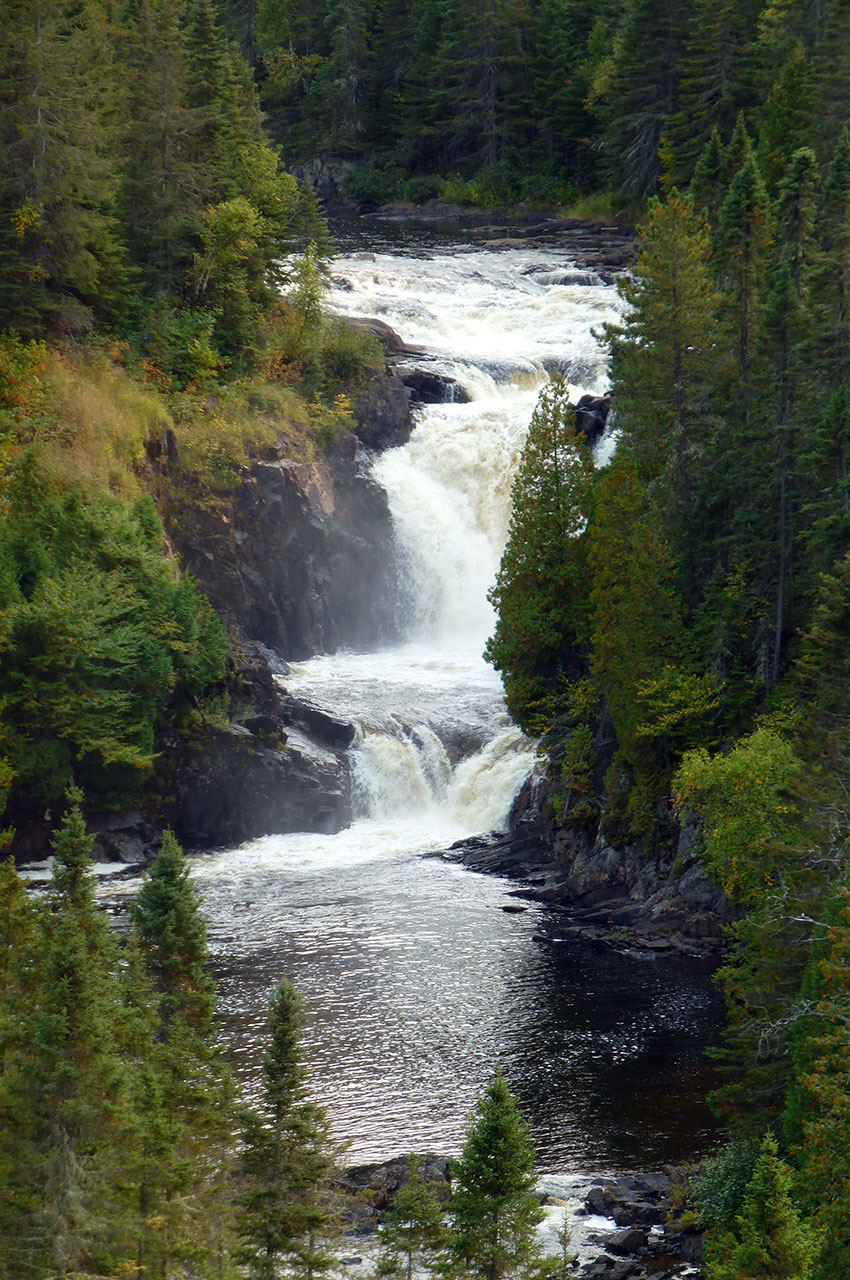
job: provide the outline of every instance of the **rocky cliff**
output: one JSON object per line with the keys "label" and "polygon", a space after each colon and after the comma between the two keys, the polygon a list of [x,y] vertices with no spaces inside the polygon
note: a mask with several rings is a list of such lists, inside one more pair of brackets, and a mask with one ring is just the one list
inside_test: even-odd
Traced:
{"label": "rocky cliff", "polygon": [[[384,490],[371,477],[371,462],[377,450],[404,442],[412,429],[410,395],[394,366],[389,348],[387,364],[373,374],[353,408],[355,430],[344,432],[310,462],[291,458],[283,441],[255,460],[213,504],[197,500],[179,485],[163,484],[160,505],[168,538],[181,566],[197,579],[230,632],[234,645],[227,678],[219,692],[229,715],[211,717],[199,706],[188,731],[164,730],[158,743],[159,763],[150,785],[135,811],[91,816],[99,859],[135,862],[148,857],[164,824],[171,825],[182,842],[194,847],[230,845],[273,832],[341,830],[351,820],[351,788],[346,752],[354,737],[354,727],[285,692],[287,662],[342,648],[374,647],[396,636],[399,593],[391,521]],[[151,463],[165,476],[179,464],[173,441],[150,440]]]}

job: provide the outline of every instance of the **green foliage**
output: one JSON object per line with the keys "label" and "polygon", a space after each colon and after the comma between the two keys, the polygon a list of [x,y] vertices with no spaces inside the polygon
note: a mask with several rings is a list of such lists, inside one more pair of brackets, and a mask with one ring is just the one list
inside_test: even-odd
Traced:
{"label": "green foliage", "polygon": [[59,490],[40,474],[36,462],[28,457],[12,473],[5,492],[6,508],[0,523],[0,652],[3,656],[0,690],[6,723],[4,747],[18,786],[49,801],[60,796],[74,770],[102,803],[118,802],[137,787],[153,765],[156,719],[162,707],[180,688],[195,694],[222,676],[229,645],[217,617],[189,578],[179,578],[163,555],[161,528],[150,499],[140,499],[131,510],[112,499]]}
{"label": "green foliage", "polygon": [[798,1198],[821,1236],[822,1249],[813,1273],[819,1280],[843,1280],[848,1275],[850,1232],[848,1196],[848,1139],[850,1135],[850,1093],[847,1086],[846,1057],[846,1018],[850,988],[847,951],[850,943],[850,891],[844,886],[824,903],[823,922],[817,934],[801,990],[802,1015],[795,1030],[793,1047],[794,1081],[789,1091],[786,1121],[796,1141],[794,1152],[799,1168],[796,1184]]}
{"label": "green foliage", "polygon": [[686,753],[675,779],[676,800],[680,810],[695,807],[703,819],[703,855],[710,873],[736,899],[751,904],[773,884],[782,864],[781,846],[790,838],[799,812],[788,789],[800,762],[791,745],[771,729],[763,728],[740,740],[729,753],[710,756],[703,747]]}
{"label": "green foliage", "polygon": [[574,681],[584,675],[589,634],[588,579],[585,530],[592,503],[592,462],[588,448],[576,432],[566,384],[553,378],[540,394],[512,490],[513,507],[507,543],[491,598],[499,613],[495,631],[487,645],[484,656],[502,673],[509,709],[520,726],[537,733],[552,719],[551,699],[563,681]]}
{"label": "green foliage", "polygon": [[706,1274],[708,1280],[809,1280],[819,1247],[816,1233],[802,1221],[791,1196],[792,1172],[778,1156],[776,1140],[769,1133],[764,1139],[732,1233],[712,1238],[707,1255]]}
{"label": "green foliage", "polygon": [[412,1280],[415,1270],[424,1266],[432,1270],[440,1258],[447,1240],[444,1218],[444,1206],[438,1198],[433,1187],[422,1176],[422,1156],[410,1155],[408,1162],[407,1176],[382,1220],[380,1230],[382,1252],[380,1266],[382,1273],[402,1272],[408,1280]]}
{"label": "green foliage", "polygon": [[104,1274],[104,1240],[117,1244],[123,1219],[122,1187],[116,1173],[129,1147],[123,1112],[127,1079],[116,1049],[118,1000],[114,971],[115,948],[104,919],[95,904],[90,855],[92,845],[80,811],[81,793],[71,788],[67,814],[53,842],[55,862],[47,900],[40,919],[40,935],[30,951],[38,974],[36,986],[29,982],[29,1003],[23,1004],[24,986],[19,984],[14,1019],[3,1028],[8,1034],[0,1096],[4,1121],[0,1164],[14,1161],[13,1183],[0,1211],[17,1215],[2,1233],[1,1256],[11,1275]]}
{"label": "green foliage", "polygon": [[147,872],[132,911],[133,922],[145,955],[145,962],[159,997],[162,1020],[166,1028],[176,1019],[202,1037],[211,1029],[214,1004],[213,984],[205,969],[207,957],[206,930],[197,899],[189,881],[189,868],[174,834],[166,830],[157,857]]}
{"label": "green foliage", "polygon": [[507,1276],[526,1277],[545,1276],[552,1271],[552,1259],[543,1259],[534,1229],[544,1216],[535,1192],[534,1149],[527,1127],[500,1072],[496,1073],[479,1099],[470,1120],[461,1157],[453,1166],[453,1188],[449,1211],[450,1232],[447,1250],[456,1268],[464,1274],[488,1280],[501,1280]]}
{"label": "green foliage", "polygon": [[653,201],[641,232],[635,278],[620,282],[619,289],[629,305],[622,330],[609,325],[605,332],[612,345],[612,378],[620,428],[644,484],[651,484],[657,506],[671,511],[667,522],[678,529],[678,541],[682,547],[687,590],[692,593],[695,550],[690,518],[705,464],[706,444],[712,425],[712,398],[725,354],[718,342],[717,315],[718,301],[709,270],[709,235],[707,223],[675,190],[664,202]]}
{"label": "green foliage", "polygon": [[263,1061],[263,1091],[261,1109],[243,1112],[241,1119],[242,1136],[241,1181],[237,1202],[237,1227],[240,1243],[238,1255],[250,1275],[266,1280],[275,1280],[282,1262],[294,1276],[311,1277],[328,1272],[333,1260],[326,1246],[334,1228],[328,1202],[327,1185],[332,1166],[332,1148],[323,1111],[307,1095],[300,1045],[303,1022],[303,1004],[291,981],[282,977],[269,1000],[268,1022],[270,1039]]}
{"label": "green foliage", "polygon": [[735,1140],[727,1143],[720,1151],[706,1160],[700,1169],[694,1190],[694,1197],[699,1215],[700,1225],[709,1230],[732,1229],[736,1216],[742,1205],[746,1189],[752,1178],[760,1146],[754,1141]]}
{"label": "green foliage", "polygon": [[[610,708],[621,758],[636,768],[646,763],[637,739],[644,748],[649,742],[648,725],[652,718],[650,688],[682,655],[683,643],[682,610],[675,584],[675,565],[655,513],[643,507],[643,496],[634,465],[624,457],[617,457],[600,477],[594,516],[589,529],[588,561],[591,577],[591,601],[593,609],[591,670]],[[639,735],[641,721],[645,727]]]}
{"label": "green foliage", "polygon": [[135,929],[121,949],[95,901],[91,848],[81,811],[82,793],[71,787],[66,815],[53,841],[54,868],[46,899],[34,904],[10,863],[0,869],[0,1122],[0,1274],[40,1280],[48,1276],[167,1275],[179,1272],[200,1277],[230,1275],[230,1096],[211,1017],[213,994],[203,969],[206,958],[203,931],[178,849],[170,836],[134,912],[144,928],[143,940]]}

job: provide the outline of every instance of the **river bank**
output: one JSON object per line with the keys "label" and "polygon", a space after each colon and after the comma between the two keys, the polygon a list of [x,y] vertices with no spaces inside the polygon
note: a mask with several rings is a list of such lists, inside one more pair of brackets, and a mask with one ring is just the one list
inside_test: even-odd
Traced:
{"label": "river bank", "polygon": [[[564,1224],[568,1226],[574,1274],[581,1280],[672,1280],[696,1275],[703,1252],[703,1236],[680,1204],[686,1171],[674,1166],[655,1171],[593,1179],[575,1175],[548,1175],[538,1179],[537,1192],[546,1214],[539,1233],[547,1253],[560,1253],[558,1235]],[[365,1275],[375,1261],[378,1244],[375,1234],[383,1216],[407,1178],[407,1158],[352,1167],[343,1172],[337,1184],[344,1197],[343,1219],[349,1247],[344,1260],[348,1274]],[[424,1156],[422,1174],[441,1200],[449,1197],[451,1160],[431,1154]]]}
{"label": "river bank", "polygon": [[649,852],[641,842],[614,849],[601,836],[545,822],[538,813],[518,820],[509,833],[481,836],[460,842],[437,856],[481,873],[506,877],[516,882],[515,898],[544,904],[554,916],[549,935],[563,941],[573,940],[658,954],[675,953],[696,958],[720,955],[725,945],[725,927],[733,917],[725,892],[710,880],[694,849],[694,826],[684,823],[675,842],[666,848]]}

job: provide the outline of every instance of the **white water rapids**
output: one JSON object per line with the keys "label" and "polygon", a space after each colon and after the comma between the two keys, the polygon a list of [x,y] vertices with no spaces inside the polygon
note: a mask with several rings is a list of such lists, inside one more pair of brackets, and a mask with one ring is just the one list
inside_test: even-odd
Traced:
{"label": "white water rapids", "polygon": [[[374,468],[388,495],[407,601],[406,645],[374,653],[325,655],[295,666],[284,683],[294,693],[326,705],[358,725],[359,741],[352,762],[357,823],[337,837],[297,837],[297,856],[327,860],[437,849],[463,837],[503,827],[512,801],[533,763],[533,748],[507,720],[498,677],[483,661],[482,652],[495,620],[486,595],[495,578],[507,534],[511,485],[537,395],[551,370],[563,372],[576,394],[605,389],[605,355],[591,331],[618,314],[617,291],[599,282],[564,286],[564,255],[550,250],[454,250],[409,255],[356,253],[335,262],[331,307],[340,314],[381,318],[408,344],[428,353],[427,367],[454,380],[470,401],[421,407],[410,443],[381,455]],[[284,844],[273,836],[273,846],[282,856]]]}

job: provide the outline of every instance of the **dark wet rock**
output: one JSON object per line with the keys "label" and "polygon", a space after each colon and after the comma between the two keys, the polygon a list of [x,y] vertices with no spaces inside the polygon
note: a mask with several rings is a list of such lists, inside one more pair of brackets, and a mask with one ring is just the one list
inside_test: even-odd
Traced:
{"label": "dark wet rock", "polygon": [[96,862],[121,863],[136,865],[148,861],[152,845],[160,838],[160,825],[148,815],[136,809],[117,813],[87,815],[88,830],[95,838],[92,856]]}
{"label": "dark wet rock", "polygon": [[281,705],[286,723],[301,729],[306,733],[331,749],[343,751],[350,747],[354,739],[356,731],[353,724],[333,715],[309,701],[295,698],[282,690],[281,697]]}
{"label": "dark wet rock", "polygon": [[630,1259],[616,1259],[603,1255],[584,1267],[579,1271],[580,1280],[637,1280],[646,1274],[640,1264]]}
{"label": "dark wet rock", "polygon": [[703,1233],[698,1231],[676,1232],[675,1227],[666,1233],[664,1244],[665,1250],[684,1262],[694,1266],[701,1266],[705,1256],[705,1237]]}
{"label": "dark wet rock", "polygon": [[[344,1170],[336,1184],[347,1192],[356,1195],[370,1207],[376,1217],[391,1205],[401,1187],[409,1180],[409,1161],[407,1155],[387,1161],[358,1166]],[[440,1199],[448,1199],[450,1183],[449,1158],[428,1154],[423,1157],[420,1172],[423,1180],[432,1185]]]}
{"label": "dark wet rock", "polygon": [[324,203],[331,203],[342,198],[346,178],[356,166],[353,161],[329,157],[314,157],[293,169],[293,175],[299,183],[309,183]]}
{"label": "dark wet rock", "polygon": [[588,444],[592,447],[597,443],[604,433],[611,407],[611,399],[609,395],[599,397],[587,394],[581,397],[577,403],[575,413],[577,430],[583,433]]}
{"label": "dark wet rock", "polygon": [[185,843],[198,846],[237,844],[263,834],[297,831],[335,833],[351,821],[350,777],[345,763],[337,755],[294,729],[288,732],[283,746],[264,745],[243,726],[233,724],[208,734],[192,751],[175,742],[173,821],[178,836]]}
{"label": "dark wet rock", "polygon": [[616,1200],[610,1189],[603,1187],[592,1187],[585,1199],[584,1205],[588,1213],[605,1217],[611,1217],[616,1204]]}
{"label": "dark wet rock", "polygon": [[457,403],[464,404],[469,402],[470,397],[458,381],[450,376],[432,369],[399,365],[398,374],[410,394],[410,398],[414,403],[429,404]]}
{"label": "dark wet rock", "polygon": [[353,433],[343,433],[320,460],[299,463],[284,457],[255,462],[221,503],[209,508],[174,500],[163,505],[167,531],[184,567],[197,579],[229,630],[277,651],[287,660],[344,647],[368,649],[395,637],[398,590],[391,521],[384,489],[370,476],[369,457]]}
{"label": "dark wet rock", "polygon": [[639,1253],[647,1248],[648,1240],[648,1234],[640,1229],[632,1227],[628,1227],[610,1234],[606,1243],[607,1250],[615,1254],[626,1256]]}
{"label": "dark wet rock", "polygon": [[[398,356],[414,354],[418,354],[417,350],[405,343],[392,327],[384,321],[377,318],[367,317],[346,317],[345,324],[350,328],[366,332],[377,338],[386,356]],[[368,258],[374,261],[374,255],[359,255],[360,258]]]}
{"label": "dark wet rock", "polygon": [[370,377],[364,390],[351,406],[356,423],[355,434],[364,445],[373,450],[382,450],[406,443],[413,427],[408,390],[404,380],[390,366]]}

